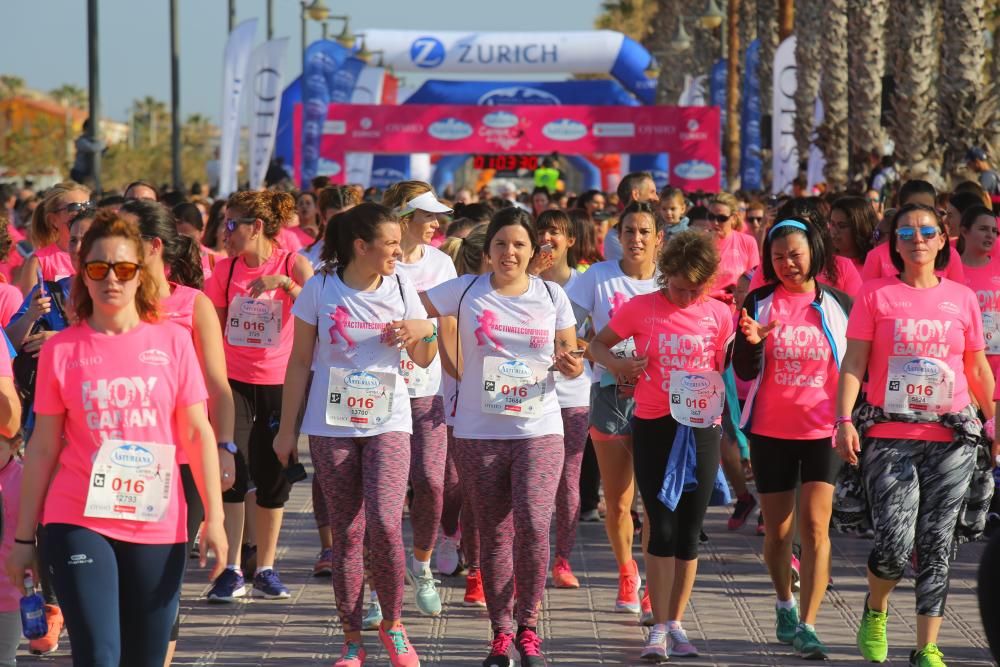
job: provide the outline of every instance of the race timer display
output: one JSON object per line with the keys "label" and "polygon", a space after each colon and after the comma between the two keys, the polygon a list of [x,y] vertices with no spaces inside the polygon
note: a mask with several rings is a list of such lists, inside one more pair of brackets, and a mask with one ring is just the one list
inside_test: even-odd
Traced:
{"label": "race timer display", "polygon": [[515,172],[522,169],[534,171],[539,167],[539,160],[538,156],[532,155],[505,155],[501,154],[493,155],[488,154],[486,155],[473,155],[473,168],[478,170],[487,169],[491,169],[504,172]]}

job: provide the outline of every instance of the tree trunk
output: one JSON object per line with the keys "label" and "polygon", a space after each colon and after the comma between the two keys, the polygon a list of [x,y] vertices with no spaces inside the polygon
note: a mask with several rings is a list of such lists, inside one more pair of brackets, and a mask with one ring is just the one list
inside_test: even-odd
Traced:
{"label": "tree trunk", "polygon": [[727,181],[730,191],[737,191],[740,187],[740,76],[741,47],[739,26],[740,20],[740,0],[729,0],[727,11],[728,28],[727,65],[727,91],[726,95],[727,115],[726,137],[727,173]]}
{"label": "tree trunk", "polygon": [[842,192],[847,184],[849,157],[848,120],[848,0],[826,0],[822,10],[823,35],[826,46],[822,55],[822,76],[821,97],[824,108],[824,121],[818,129],[817,144],[824,154],[826,161],[824,174],[826,179],[828,191]]}
{"label": "tree trunk", "polygon": [[938,92],[938,127],[943,145],[943,175],[949,175],[964,162],[964,153],[972,146],[982,144],[985,138],[978,111],[987,98],[984,79],[984,67],[986,59],[985,41],[983,37],[984,23],[984,0],[942,0],[943,18],[940,72]]}
{"label": "tree trunk", "polygon": [[793,34],[795,27],[795,0],[780,0],[779,13],[779,38],[782,41]]}
{"label": "tree trunk", "polygon": [[863,176],[867,167],[867,157],[874,152],[882,156],[885,134],[881,124],[882,79],[885,73],[886,51],[884,41],[885,29],[888,10],[888,0],[848,0],[848,32],[853,41],[864,40],[865,49],[849,49],[848,56],[850,110],[848,120],[849,134],[852,142],[853,176]]}
{"label": "tree trunk", "polygon": [[825,35],[823,30],[822,9],[824,0],[801,0],[796,8],[795,17],[795,32],[797,36],[795,52],[797,86],[795,96],[796,115],[795,120],[795,136],[800,160],[806,160],[813,137],[813,125],[815,102],[819,92],[822,60],[821,53],[827,52],[832,46],[826,38],[820,39],[820,35]]}

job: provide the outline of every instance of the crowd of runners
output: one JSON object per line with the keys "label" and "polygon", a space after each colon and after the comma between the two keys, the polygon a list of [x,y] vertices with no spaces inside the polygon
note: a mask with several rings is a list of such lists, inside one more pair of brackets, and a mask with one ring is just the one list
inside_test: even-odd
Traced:
{"label": "crowd of runners", "polygon": [[[439,193],[422,181],[399,181],[381,193],[316,180],[307,191],[243,191],[213,201],[136,181],[116,195],[67,181],[38,194],[2,190],[8,215],[0,220],[0,322],[0,444],[5,580],[0,599],[0,665],[13,665],[22,631],[17,606],[27,571],[42,584],[48,633],[29,642],[33,654],[55,652],[66,624],[74,666],[157,667],[169,664],[179,632],[179,596],[190,553],[214,562],[206,604],[228,604],[246,596],[288,599],[276,557],[289,490],[307,475],[299,460],[300,442],[308,444],[318,555],[313,574],[330,578],[344,639],[336,667],[360,667],[377,640],[394,667],[419,666],[419,642],[408,637],[402,611],[409,595],[419,615],[445,615],[434,574],[466,574],[464,604],[486,608],[492,637],[482,667],[546,665],[537,626],[544,587],[579,588],[572,561],[578,521],[602,519],[619,569],[615,612],[632,615],[649,630],[640,657],[653,663],[699,655],[683,625],[696,580],[703,520],[710,505],[731,505],[730,531],[756,517],[775,597],[775,639],[806,659],[825,659],[821,606],[830,578],[830,531],[835,527],[871,540],[866,596],[858,601],[858,650],[865,661],[887,660],[889,597],[905,573],[915,577],[916,635],[910,665],[944,665],[938,645],[953,550],[1000,522],[991,512],[995,376],[1000,364],[1000,266],[993,201],[976,182],[943,194],[919,179],[854,194],[753,199],[740,193],[694,194],[657,186],[649,173],[630,173],[610,192]],[[991,567],[980,589],[988,638],[1000,647],[1000,615]],[[406,508],[413,542],[403,540]]]}

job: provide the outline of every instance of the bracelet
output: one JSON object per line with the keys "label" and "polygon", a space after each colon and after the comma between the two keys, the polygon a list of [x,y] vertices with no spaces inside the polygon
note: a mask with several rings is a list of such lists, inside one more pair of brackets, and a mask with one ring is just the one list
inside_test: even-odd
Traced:
{"label": "bracelet", "polygon": [[433,343],[437,339],[438,333],[437,325],[432,322],[433,331],[431,335],[426,337],[422,338],[422,341],[426,343]]}
{"label": "bracelet", "polygon": [[852,418],[843,416],[835,419],[834,428],[838,427],[842,424],[848,423],[852,423]]}
{"label": "bracelet", "polygon": [[36,543],[34,539],[30,540],[22,540],[15,537],[13,541],[17,544],[35,546]]}
{"label": "bracelet", "polygon": [[283,291],[289,294],[292,288],[293,282],[291,277],[285,275],[285,282],[282,287]]}

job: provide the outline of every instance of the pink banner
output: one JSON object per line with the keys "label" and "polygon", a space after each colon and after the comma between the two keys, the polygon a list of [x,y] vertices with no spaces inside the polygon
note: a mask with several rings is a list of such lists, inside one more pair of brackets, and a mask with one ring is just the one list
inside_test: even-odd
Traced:
{"label": "pink banner", "polygon": [[[719,111],[716,107],[626,106],[531,106],[415,105],[335,105],[329,105],[326,122],[322,125],[321,158],[342,163],[343,155],[350,152],[403,154],[408,153],[438,153],[442,154],[505,153],[534,154],[665,153],[669,154],[670,184],[688,191],[717,191],[720,186],[720,129]],[[299,161],[301,110],[301,105],[295,111],[296,169]]]}

